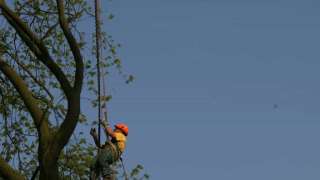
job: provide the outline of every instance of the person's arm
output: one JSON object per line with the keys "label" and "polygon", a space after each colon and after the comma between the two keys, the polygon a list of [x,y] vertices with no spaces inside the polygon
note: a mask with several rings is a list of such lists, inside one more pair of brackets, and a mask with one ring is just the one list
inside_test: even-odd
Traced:
{"label": "person's arm", "polygon": [[101,148],[98,138],[96,131],[96,129],[95,128],[91,128],[90,133],[90,134],[93,138],[96,146],[100,148]]}
{"label": "person's arm", "polygon": [[107,123],[106,122],[102,122],[102,127],[103,125],[106,136],[111,136],[109,137],[115,138],[115,135],[112,129],[113,128],[108,127]]}

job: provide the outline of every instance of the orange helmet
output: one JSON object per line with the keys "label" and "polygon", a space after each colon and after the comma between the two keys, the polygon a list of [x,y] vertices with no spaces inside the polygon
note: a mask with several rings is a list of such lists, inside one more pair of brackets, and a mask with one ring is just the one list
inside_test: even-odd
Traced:
{"label": "orange helmet", "polygon": [[123,123],[119,123],[115,125],[115,128],[118,129],[126,136],[128,135],[129,129],[127,125]]}

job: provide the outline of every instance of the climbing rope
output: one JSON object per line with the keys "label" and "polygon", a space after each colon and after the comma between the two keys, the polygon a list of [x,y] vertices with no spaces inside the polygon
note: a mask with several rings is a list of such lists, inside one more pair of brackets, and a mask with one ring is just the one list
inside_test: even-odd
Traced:
{"label": "climbing rope", "polygon": [[[101,112],[104,117],[103,118],[108,125],[108,117],[107,104],[107,100],[105,100],[102,105],[101,110],[103,112]],[[102,87],[103,97],[107,97],[106,87],[105,78],[105,72],[103,67],[101,72],[102,80]],[[107,137],[107,141],[110,141],[110,139],[108,135]]]}
{"label": "climbing rope", "polygon": [[99,146],[101,143],[101,119],[102,121],[101,114],[101,79],[100,60],[100,36],[101,32],[100,27],[100,2],[99,0],[95,0],[95,20],[96,38],[96,48],[97,72],[97,76],[98,94],[98,138]]}
{"label": "climbing rope", "polygon": [[124,162],[121,156],[120,158],[121,164],[123,169],[125,180],[129,180],[129,178],[125,167]]}

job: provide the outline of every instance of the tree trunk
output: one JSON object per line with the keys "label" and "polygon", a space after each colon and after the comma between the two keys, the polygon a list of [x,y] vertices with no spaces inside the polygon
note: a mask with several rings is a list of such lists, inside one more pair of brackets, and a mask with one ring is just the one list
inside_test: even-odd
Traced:
{"label": "tree trunk", "polygon": [[58,166],[56,161],[54,162],[50,161],[52,162],[43,162],[40,166],[40,180],[56,180],[60,179],[59,176]]}
{"label": "tree trunk", "polygon": [[48,145],[51,141],[47,137],[46,142],[48,144],[42,143],[43,146],[39,146],[38,153],[38,158],[40,170],[39,180],[58,180],[60,179],[59,175],[58,162],[58,155],[52,151],[52,146]]}

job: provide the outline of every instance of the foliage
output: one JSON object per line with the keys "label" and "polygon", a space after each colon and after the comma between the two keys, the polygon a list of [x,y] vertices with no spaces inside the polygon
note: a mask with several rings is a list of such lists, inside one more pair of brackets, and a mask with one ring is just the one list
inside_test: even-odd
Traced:
{"label": "foliage", "polygon": [[[55,76],[43,63],[39,62],[39,59],[17,32],[13,26],[6,21],[2,16],[0,20],[2,25],[0,28],[0,54],[4,61],[10,65],[24,81],[36,100],[39,107],[45,114],[48,120],[49,128],[55,133],[61,125],[68,111],[67,107],[68,103],[67,98]],[[39,147],[39,134],[30,114],[30,110],[26,106],[20,95],[15,89],[15,87],[3,73],[0,74],[0,155],[16,169],[19,169],[24,176],[31,178],[39,165],[38,159]],[[74,57],[70,50],[70,45],[66,39],[63,31],[59,25],[59,19],[56,1],[52,0],[16,0],[9,5],[14,11],[28,26],[37,36],[48,50],[51,57],[58,65],[65,74],[68,80],[73,84],[75,80],[76,63],[72,60]],[[85,32],[81,26],[84,22],[94,21],[91,1],[79,0],[67,0],[65,4],[64,12],[71,31],[77,41],[77,45],[84,56],[85,80],[84,86],[86,93],[91,95],[92,107],[96,106],[96,71],[94,58],[95,50],[94,42],[88,40],[93,31]],[[73,134],[68,143],[61,152],[58,163],[60,175],[68,179],[85,179],[88,175],[88,169],[96,149],[87,141],[88,134],[76,129]],[[109,70],[103,73],[107,76],[113,69],[125,78],[126,83],[130,83],[134,80],[134,76],[124,74],[121,69],[122,65],[117,53],[117,48],[121,46],[115,42],[105,31],[102,35],[102,41],[105,53],[109,55],[105,58],[101,65]],[[88,120],[85,114],[80,114],[79,123],[88,128]],[[137,166],[130,175],[131,179],[136,179],[143,166]],[[110,100],[111,96],[103,96],[101,101],[106,101]],[[144,175],[142,178],[149,179],[148,175]],[[110,19],[114,18],[112,14],[108,18]]]}

